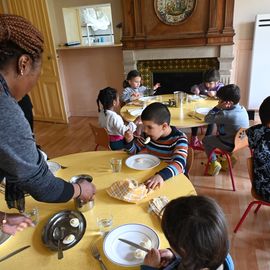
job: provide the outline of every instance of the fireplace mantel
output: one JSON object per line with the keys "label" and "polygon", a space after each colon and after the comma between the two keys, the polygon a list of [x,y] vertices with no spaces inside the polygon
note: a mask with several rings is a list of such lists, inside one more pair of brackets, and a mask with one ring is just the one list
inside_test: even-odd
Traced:
{"label": "fireplace mantel", "polygon": [[[155,0],[122,0],[123,12],[123,35],[122,37],[123,49],[130,50],[158,48],[172,48],[190,46],[208,46],[216,45],[220,46],[233,44],[233,37],[235,33],[233,27],[233,20],[234,0],[197,0],[195,7],[191,15],[179,24],[173,25],[169,25],[161,21],[158,17],[155,11]],[[164,0],[164,3],[176,4],[176,0]]]}

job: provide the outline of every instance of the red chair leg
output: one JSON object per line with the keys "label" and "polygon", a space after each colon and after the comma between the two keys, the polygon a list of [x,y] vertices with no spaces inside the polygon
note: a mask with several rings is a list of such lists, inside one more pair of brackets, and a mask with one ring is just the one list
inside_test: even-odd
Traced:
{"label": "red chair leg", "polygon": [[241,218],[237,225],[236,226],[234,230],[234,233],[236,233],[243,222],[248,214],[250,210],[254,204],[261,204],[261,202],[259,201],[252,201],[248,206]]}
{"label": "red chair leg", "polygon": [[99,145],[97,143],[94,151],[97,151]]}
{"label": "red chair leg", "polygon": [[230,155],[228,153],[224,152],[224,156],[225,155],[228,162],[229,167],[229,171],[231,179],[233,190],[233,191],[237,190],[235,188],[234,176],[233,175],[232,164]]}
{"label": "red chair leg", "polygon": [[259,210],[262,204],[259,204],[256,208],[254,212],[255,213],[257,213]]}

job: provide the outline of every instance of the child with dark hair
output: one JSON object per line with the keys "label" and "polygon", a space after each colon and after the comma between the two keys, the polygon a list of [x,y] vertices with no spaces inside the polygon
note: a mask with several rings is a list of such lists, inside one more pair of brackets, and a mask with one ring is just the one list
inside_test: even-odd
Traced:
{"label": "child with dark hair", "polygon": [[[247,112],[245,108],[239,104],[240,98],[240,90],[238,86],[233,84],[231,84],[223,87],[217,92],[217,96],[219,100],[218,105],[213,108],[205,117],[205,122],[212,124],[216,123],[218,131],[218,135],[214,135],[204,136],[203,143],[206,154],[209,156],[211,152],[214,148],[218,148],[225,151],[230,152],[234,149],[234,142],[235,136],[237,132],[240,128],[249,128],[249,120]],[[227,170],[228,166],[227,162],[222,162],[222,165],[218,162],[215,154],[213,153],[211,158],[211,162],[209,167],[208,174],[213,176],[218,174],[221,168]]]}
{"label": "child with dark hair", "polygon": [[154,248],[149,251],[144,260],[144,265],[141,266],[141,270],[154,270],[156,269],[171,270],[183,269],[188,270],[216,269],[233,270],[234,268],[233,260],[229,254],[229,244],[226,220],[223,212],[219,205],[211,198],[204,196],[190,196],[186,197],[181,197],[173,200],[166,205],[162,218],[161,227],[170,245],[171,249],[163,249],[159,250]]}
{"label": "child with dark hair", "polygon": [[[141,74],[136,70],[131,70],[127,75],[127,77],[125,81],[123,83],[124,90],[121,97],[121,101],[122,101],[125,103],[127,103],[131,101],[136,100],[145,95],[147,91],[147,89],[145,86],[141,85]],[[161,85],[158,83],[154,85],[153,90],[155,91]]]}
{"label": "child with dark hair", "polygon": [[261,124],[256,125],[249,128],[246,132],[247,136],[248,136],[249,146],[253,151],[253,165],[254,177],[253,184],[255,188],[257,194],[261,196],[266,201],[270,202],[270,112],[269,114],[270,108],[270,95],[261,103],[259,110],[259,115],[261,120]]}
{"label": "child with dark hair", "polygon": [[[185,173],[186,162],[188,147],[188,143],[186,135],[175,127],[170,125],[170,113],[167,107],[161,103],[156,102],[147,106],[143,111],[141,117],[142,125],[143,123],[144,132],[141,137],[134,140],[134,136],[130,131],[126,132],[125,137],[126,143],[125,147],[130,154],[135,154],[139,152],[144,152],[154,155],[167,162],[168,166],[163,169],[146,181],[145,184],[149,189],[154,189],[162,185],[164,181],[181,173]],[[150,143],[145,144],[145,137],[150,137]]]}
{"label": "child with dark hair", "polygon": [[[119,106],[119,97],[116,89],[109,87],[100,90],[97,100],[98,109],[99,113],[99,125],[107,130],[110,140],[110,146],[112,150],[119,150],[124,148],[123,139],[124,139],[124,135],[127,130],[130,130],[132,133],[136,131],[136,124],[130,121],[126,126],[121,116],[116,112]],[[100,108],[100,102],[102,106],[102,111]]]}
{"label": "child with dark hair", "polygon": [[[196,85],[192,86],[191,91],[193,93],[196,95],[206,95],[210,97],[215,97],[219,89],[224,86],[224,84],[220,82],[220,75],[218,70],[214,69],[210,69],[206,71],[205,71],[203,75],[203,83]],[[191,127],[192,135],[191,133],[190,145],[192,148],[201,150],[203,147],[201,142],[198,138],[197,136],[198,132],[198,127],[193,127],[192,129]],[[206,131],[205,136],[211,135],[212,134],[214,125],[213,124],[209,124]]]}

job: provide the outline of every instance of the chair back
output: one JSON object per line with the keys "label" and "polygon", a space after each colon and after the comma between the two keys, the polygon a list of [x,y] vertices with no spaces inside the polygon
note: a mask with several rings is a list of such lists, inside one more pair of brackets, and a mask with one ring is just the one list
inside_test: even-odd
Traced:
{"label": "chair back", "polygon": [[100,146],[104,147],[110,150],[109,137],[107,132],[105,128],[98,127],[90,123],[89,124],[89,125],[91,129],[94,136],[96,145],[95,150],[96,151],[99,145]]}
{"label": "chair back", "polygon": [[189,176],[190,171],[192,167],[194,159],[194,150],[190,147],[188,147],[188,154],[186,164],[186,175]]}
{"label": "chair back", "polygon": [[248,146],[248,138],[245,131],[247,129],[245,128],[240,128],[237,132],[235,136],[234,145],[233,153],[234,152],[238,150]]}

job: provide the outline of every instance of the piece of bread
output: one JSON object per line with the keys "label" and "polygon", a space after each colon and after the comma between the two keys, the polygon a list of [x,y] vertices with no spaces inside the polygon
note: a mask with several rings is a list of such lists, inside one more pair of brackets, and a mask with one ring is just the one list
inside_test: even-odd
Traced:
{"label": "piece of bread", "polygon": [[106,191],[110,196],[120,200],[126,201],[132,203],[136,203],[140,201],[146,197],[148,192],[147,187],[143,184],[138,184],[137,180],[125,179],[127,180],[123,180],[117,181],[110,186]]}
{"label": "piece of bread", "polygon": [[155,198],[154,198],[149,201],[149,210],[154,212],[159,218],[162,218],[162,213],[164,208],[168,203],[169,201],[167,197],[165,196],[160,196]]}

